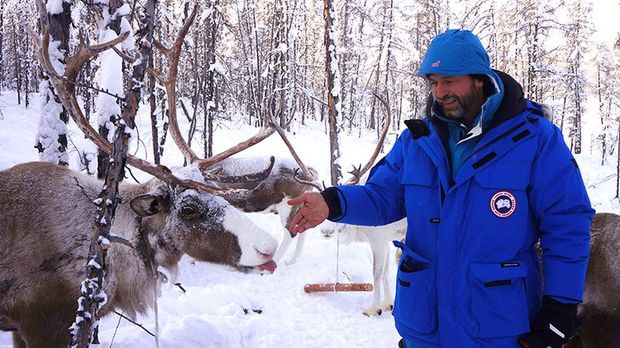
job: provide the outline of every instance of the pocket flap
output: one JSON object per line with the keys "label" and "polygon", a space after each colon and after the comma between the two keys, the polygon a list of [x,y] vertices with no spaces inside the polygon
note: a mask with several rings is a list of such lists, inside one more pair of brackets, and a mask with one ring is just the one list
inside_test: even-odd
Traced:
{"label": "pocket flap", "polygon": [[470,265],[470,271],[472,276],[482,282],[487,283],[505,280],[525,277],[527,273],[526,267],[516,262],[505,262],[507,263],[485,264],[474,264]]}
{"label": "pocket flap", "polygon": [[401,261],[411,259],[415,261],[430,264],[430,262],[427,258],[422,256],[415,252],[408,246],[404,243],[400,241],[396,240],[391,241],[393,242],[393,243],[396,247],[401,249],[402,251]]}
{"label": "pocket flap", "polygon": [[408,184],[419,185],[433,187],[438,187],[437,168],[429,163],[421,163],[417,162],[414,164],[405,164],[403,168],[403,173],[401,179],[401,184],[407,185]]}

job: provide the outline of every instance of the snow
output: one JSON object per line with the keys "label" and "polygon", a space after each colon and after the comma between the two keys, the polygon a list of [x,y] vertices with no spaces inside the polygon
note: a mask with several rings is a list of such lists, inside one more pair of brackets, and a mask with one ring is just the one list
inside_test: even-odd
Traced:
{"label": "snow", "polygon": [[50,90],[51,86],[49,80],[42,80],[39,86],[40,92],[39,96],[41,105],[42,116],[39,120],[38,131],[36,135],[35,142],[39,142],[43,148],[43,152],[39,156],[41,160],[56,163],[67,163],[68,159],[67,153],[60,151],[61,145],[59,141],[59,136],[67,133],[67,126],[58,116],[62,113],[63,109],[62,105],[56,102],[52,91]]}
{"label": "snow", "polygon": [[[158,302],[161,347],[179,348],[210,347],[234,348],[311,347],[395,347],[399,339],[392,316],[388,313],[375,317],[367,317],[361,314],[372,303],[372,292],[305,294],[303,288],[306,283],[350,282],[372,282],[372,255],[368,244],[356,242],[340,246],[337,276],[336,241],[321,239],[319,228],[308,230],[301,256],[295,264],[280,263],[273,274],[243,274],[218,265],[195,262],[186,257],[179,264],[180,271],[176,279],[187,292],[170,283],[163,285]],[[35,103],[30,110],[16,105],[16,94],[4,91],[0,98],[0,171],[21,162],[38,160],[37,150],[32,147],[41,107]],[[576,156],[593,204],[598,212],[607,211],[620,213],[620,205],[615,198],[615,160],[601,167],[597,154],[588,154],[589,140],[584,138],[584,154]],[[323,180],[329,178],[329,141],[324,124],[307,119],[307,126],[292,125],[289,138],[303,160],[316,169]],[[140,328],[113,314],[103,319],[100,324],[101,347],[123,347],[155,347],[155,339]],[[340,134],[343,169],[366,162],[376,143],[376,133],[362,131],[361,139],[342,130]],[[214,139],[215,152],[219,152],[255,134],[258,129],[245,125],[241,120],[220,123]],[[290,156],[281,139],[275,134],[239,155],[244,156]],[[133,142],[131,152],[141,154],[150,153],[150,131],[147,108],[141,108],[136,121],[141,128],[141,141]],[[283,231],[278,215],[247,214],[256,224],[281,241]],[[161,163],[169,166],[179,165],[184,161],[181,153],[170,140]],[[83,145],[82,135],[71,121],[69,129],[70,144]],[[155,333],[155,314],[151,312],[136,321]],[[0,336],[0,348],[11,347],[11,334],[2,332]],[[70,165],[77,170],[79,151],[70,148]],[[583,126],[599,121],[596,114],[587,114]],[[385,148],[389,150],[395,139],[396,133],[389,133]],[[133,168],[134,173],[142,182],[149,176]],[[256,168],[265,169],[268,162],[257,160]],[[390,282],[395,280],[395,267],[391,267]],[[188,178],[195,174],[190,168],[175,173],[186,171]],[[184,135],[188,124],[181,124]],[[598,110],[594,104],[586,110]],[[584,136],[591,131],[584,129]],[[287,255],[292,255],[292,246]]]}
{"label": "snow", "polygon": [[63,11],[62,5],[63,5],[64,0],[48,0],[46,4],[46,8],[49,14],[53,15],[62,13]]}

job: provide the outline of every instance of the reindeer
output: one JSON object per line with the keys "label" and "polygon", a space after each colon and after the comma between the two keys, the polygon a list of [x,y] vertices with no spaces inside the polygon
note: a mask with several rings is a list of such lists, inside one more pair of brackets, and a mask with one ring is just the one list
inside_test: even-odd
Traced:
{"label": "reindeer", "polygon": [[[224,264],[243,272],[273,272],[276,267],[273,257],[278,243],[222,197],[237,201],[251,201],[261,187],[266,186],[265,178],[271,173],[275,160],[262,172],[245,176],[220,176],[222,181],[251,188],[222,188],[207,184],[204,178],[197,181],[178,177],[165,167],[151,164],[129,154],[127,163],[156,177],[143,184],[119,184],[118,196],[123,201],[117,205],[110,240],[123,243],[107,245],[106,276],[103,287],[106,298],[97,316],[104,316],[116,308],[131,316],[145,312],[152,304],[158,290],[161,267],[174,275],[180,258],[185,254],[202,261]],[[103,182],[54,164],[34,162],[18,165],[0,173],[0,242],[3,246],[0,256],[0,329],[14,331],[15,346],[48,347],[68,346],[69,337],[66,331],[75,317],[75,305],[85,273],[97,208],[93,202],[102,190]],[[42,67],[48,74],[60,99],[82,131],[103,151],[112,154],[112,146],[96,132],[85,119],[75,94],[75,80],[84,64],[98,53],[111,48],[124,39],[126,34],[101,45],[89,46],[81,42],[75,53],[68,58],[64,75],[60,76],[54,69],[49,56],[49,25],[44,2],[38,1],[41,18],[42,38],[36,41]],[[187,177],[195,168],[205,174],[206,169],[260,141],[274,131],[264,126],[257,135],[211,158],[192,160],[193,165],[182,172]],[[174,84],[181,45],[196,12],[196,6],[190,18],[182,27],[172,49],[167,49],[171,64],[167,77],[151,70],[157,78],[165,80],[169,101],[175,98]],[[129,109],[137,110],[137,99],[129,100]]]}
{"label": "reindeer", "polygon": [[[81,280],[85,277],[85,265],[97,208],[92,202],[101,190],[102,183],[93,178],[50,163],[34,162],[18,165],[0,173],[0,260],[0,318],[5,317],[30,347],[58,347],[67,346],[69,337],[66,331],[75,317],[75,306]],[[107,279],[103,286],[108,300],[99,313],[104,316],[114,309],[120,309],[130,316],[145,313],[156,295],[156,282],[157,268],[161,266],[173,274],[182,255],[187,254],[201,261],[224,264],[245,272],[256,270],[272,272],[276,269],[272,258],[277,246],[275,239],[252,223],[247,217],[220,197],[191,188],[172,185],[156,178],[142,184],[121,184],[119,191],[123,201],[117,208],[112,228],[115,234],[131,243],[136,248],[128,248],[119,244],[112,244],[107,253]],[[252,192],[236,191],[242,195]]]}
{"label": "reindeer", "polygon": [[611,348],[620,346],[620,259],[618,255],[620,244],[620,215],[608,213],[597,213],[593,219],[591,229],[591,245],[589,262],[586,277],[586,282],[583,302],[578,309],[578,316],[583,323],[576,336],[564,347],[571,348]]}
{"label": "reindeer", "polygon": [[[307,174],[302,177],[297,174],[298,163],[288,158],[276,157],[271,172],[261,183],[258,187],[253,188],[253,196],[241,199],[235,195],[222,195],[229,203],[245,212],[251,212],[274,213],[279,215],[281,223],[284,228],[282,240],[274,257],[275,261],[279,263],[284,257],[286,252],[296,235],[290,233],[286,228],[299,207],[292,207],[285,202],[313,188],[312,183],[306,183],[298,181],[294,177],[317,181],[317,172],[312,168],[307,168]],[[268,165],[268,159],[264,157],[239,157],[235,158],[228,158],[210,167],[205,174],[205,179],[208,184],[221,188],[233,189],[252,189],[253,181],[249,180],[233,182],[228,182],[221,177],[236,177],[248,174],[248,171],[254,171],[258,168],[263,168]],[[293,255],[285,263],[289,265],[295,263],[301,253],[306,235],[302,234],[297,237],[297,244]]]}
{"label": "reindeer", "polygon": [[[221,189],[232,188],[247,188],[254,185],[254,194],[242,200],[236,199],[234,195],[220,194],[229,202],[245,212],[274,212],[279,215],[285,230],[287,223],[300,207],[290,207],[283,203],[287,198],[293,197],[313,188],[311,185],[294,180],[292,173],[296,168],[292,161],[278,158],[274,169],[258,188],[247,173],[255,168],[255,160],[231,156],[264,140],[276,131],[283,137],[303,173],[302,178],[311,183],[317,180],[317,175],[314,169],[306,167],[297,156],[279,125],[270,118],[264,119],[264,125],[255,135],[233,147],[207,159],[200,159],[183,138],[178,124],[176,102],[176,81],[178,69],[178,63],[184,39],[196,15],[196,7],[181,29],[172,47],[167,48],[157,41],[152,44],[162,51],[169,61],[169,69],[165,75],[151,69],[147,70],[165,87],[168,103],[169,131],[174,141],[181,151],[188,163],[198,166],[203,176],[200,180]],[[57,75],[50,61],[47,49],[40,49],[40,60],[44,69],[48,72],[60,98],[81,130],[100,148],[109,153],[111,149],[110,144],[97,133],[86,121],[75,94],[75,87],[73,83],[86,62],[96,54],[110,48],[125,39],[124,35],[103,45],[91,46],[81,45],[75,54],[67,59],[67,68],[63,77]],[[169,175],[164,174],[151,164],[130,155],[127,160],[129,164],[140,167],[147,173],[167,180],[171,179]],[[275,260],[280,261],[284,256],[295,235],[286,231],[277,252]],[[300,236],[294,255],[287,263],[292,265],[300,254],[304,237]],[[43,41],[36,44],[40,47],[48,47],[50,37],[43,35]],[[271,158],[266,156],[261,158],[265,164]]]}
{"label": "reindeer", "polygon": [[[337,233],[340,242],[344,244],[348,244],[353,241],[366,242],[370,244],[373,260],[373,301],[370,307],[364,310],[363,314],[367,316],[381,315],[385,311],[391,311],[393,308],[393,298],[389,280],[386,275],[389,275],[389,263],[390,246],[393,240],[399,240],[404,239],[407,227],[406,218],[397,222],[382,226],[364,226],[350,225],[326,221],[321,226],[321,232],[322,236],[328,239],[334,238]],[[383,298],[380,297],[383,290]]]}

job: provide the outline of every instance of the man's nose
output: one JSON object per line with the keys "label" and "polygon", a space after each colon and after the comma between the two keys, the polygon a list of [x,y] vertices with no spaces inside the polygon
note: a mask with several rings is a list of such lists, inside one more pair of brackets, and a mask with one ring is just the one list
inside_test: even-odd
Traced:
{"label": "man's nose", "polygon": [[434,86],[433,91],[433,93],[436,99],[441,99],[446,96],[447,92],[447,90],[442,86],[438,84],[439,85]]}

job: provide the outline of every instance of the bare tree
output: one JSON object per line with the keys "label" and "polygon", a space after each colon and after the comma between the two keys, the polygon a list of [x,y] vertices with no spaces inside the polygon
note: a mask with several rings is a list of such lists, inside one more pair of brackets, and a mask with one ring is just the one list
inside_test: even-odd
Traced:
{"label": "bare tree", "polygon": [[333,6],[332,0],[324,0],[324,9],[325,31],[324,37],[325,47],[327,83],[327,93],[329,120],[330,150],[331,176],[331,181],[332,185],[336,185],[342,176],[340,163],[339,165],[340,152],[338,140],[338,129],[337,124],[340,111],[339,92],[340,94],[340,83],[338,71],[338,64],[337,49],[335,37],[335,12]]}
{"label": "bare tree", "polygon": [[590,19],[591,7],[581,0],[574,0],[569,6],[572,20],[566,25],[565,32],[568,53],[566,62],[569,85],[568,87],[570,92],[568,96],[571,106],[570,131],[569,136],[571,140],[571,150],[578,155],[582,150],[582,119],[585,109],[585,102],[586,96],[585,91],[586,79],[584,72],[583,59],[587,49],[587,44],[592,31]]}
{"label": "bare tree", "polygon": [[[69,119],[69,115],[63,106],[51,83],[47,74],[43,73],[41,85],[39,89],[43,99],[43,104],[41,110],[41,116],[38,131],[36,138],[36,147],[39,152],[41,161],[42,160],[63,165],[68,165],[67,144],[67,130],[66,125]],[[51,55],[56,73],[60,74],[64,73],[65,66],[65,62],[69,49],[69,33],[71,22],[71,7],[72,3],[69,1],[63,1],[60,8],[52,8],[46,15],[49,22],[49,31],[51,38],[51,46],[49,50]]]}

